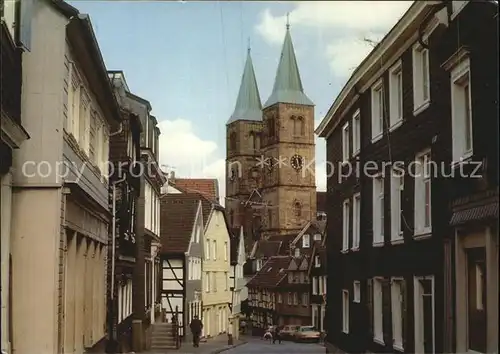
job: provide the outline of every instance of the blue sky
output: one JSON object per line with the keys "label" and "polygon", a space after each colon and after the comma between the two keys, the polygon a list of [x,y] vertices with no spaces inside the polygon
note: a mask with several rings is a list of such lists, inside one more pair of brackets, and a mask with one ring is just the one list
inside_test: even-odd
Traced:
{"label": "blue sky", "polygon": [[[337,1],[333,2],[175,2],[70,1],[81,11],[90,15],[107,68],[111,70],[123,70],[131,91],[151,102],[154,114],[160,122],[162,133],[160,140],[161,163],[176,171],[176,176],[191,177],[217,177],[224,192],[225,124],[234,107],[243,69],[248,39],[250,38],[252,56],[262,102],[270,96],[285,30],[286,14],[290,13],[291,32],[305,92],[315,103],[315,126],[321,120],[352,71],[372,48],[362,38],[380,39],[394,24],[411,3],[402,1],[388,2]],[[317,139],[317,189],[324,189],[326,182],[324,175],[325,145],[323,139]]]}

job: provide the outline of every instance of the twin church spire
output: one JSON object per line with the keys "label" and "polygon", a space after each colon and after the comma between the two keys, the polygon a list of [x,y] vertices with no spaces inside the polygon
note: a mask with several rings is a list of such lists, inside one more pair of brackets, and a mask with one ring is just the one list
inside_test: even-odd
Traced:
{"label": "twin church spire", "polygon": [[227,124],[239,120],[262,121],[262,109],[273,105],[277,103],[288,103],[304,105],[315,105],[304,93],[289,28],[288,20],[287,22],[286,33],[281,53],[280,61],[278,67],[272,92],[270,96],[263,106],[262,105],[249,48],[235,108]]}

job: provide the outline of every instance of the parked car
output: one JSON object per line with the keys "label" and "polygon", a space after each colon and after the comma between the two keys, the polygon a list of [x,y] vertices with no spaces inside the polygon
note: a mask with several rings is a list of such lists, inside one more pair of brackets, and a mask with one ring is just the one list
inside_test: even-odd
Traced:
{"label": "parked car", "polygon": [[294,325],[285,325],[282,329],[280,333],[282,339],[294,339],[294,335],[296,331],[300,328],[300,326]]}
{"label": "parked car", "polygon": [[313,326],[300,326],[296,332],[295,331],[294,337],[295,341],[300,342],[319,342],[320,340],[320,332]]}

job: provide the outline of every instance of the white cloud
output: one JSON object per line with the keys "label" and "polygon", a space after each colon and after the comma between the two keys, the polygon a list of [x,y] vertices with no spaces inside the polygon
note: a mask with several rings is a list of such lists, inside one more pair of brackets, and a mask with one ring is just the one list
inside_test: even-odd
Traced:
{"label": "white cloud", "polygon": [[[295,33],[300,32],[305,29],[312,29],[316,31],[310,31],[310,35],[320,36],[320,43],[324,42],[325,50],[324,54],[334,74],[340,77],[347,77],[372,49],[371,45],[362,40],[366,38],[377,41],[392,27],[414,1],[345,1],[317,2],[299,2],[290,14],[290,23]],[[286,15],[282,14],[275,16],[267,8],[261,15],[261,19],[255,30],[263,36],[265,40],[272,44],[281,44],[285,31]]]}

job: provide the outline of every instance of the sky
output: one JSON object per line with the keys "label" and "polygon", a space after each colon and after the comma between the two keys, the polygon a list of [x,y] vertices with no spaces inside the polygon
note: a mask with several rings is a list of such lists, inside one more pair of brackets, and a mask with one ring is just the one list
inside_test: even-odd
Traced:
{"label": "sky", "polygon": [[[315,127],[320,122],[353,71],[373,48],[365,39],[378,42],[392,27],[409,7],[413,1],[341,1],[319,2],[256,1],[230,2],[208,1],[204,2],[186,1],[86,1],[69,1],[74,6],[90,16],[103,57],[108,70],[123,70],[130,90],[135,94],[148,100],[152,106],[152,114],[159,120],[160,136],[160,163],[164,170],[174,170],[176,177],[218,178],[222,197],[225,192],[226,123],[234,109],[249,43],[262,102],[267,101],[272,89],[285,32],[287,12],[289,16],[290,29],[305,93],[315,104]],[[324,139],[316,138],[316,182],[318,190],[326,190],[326,148]]]}

